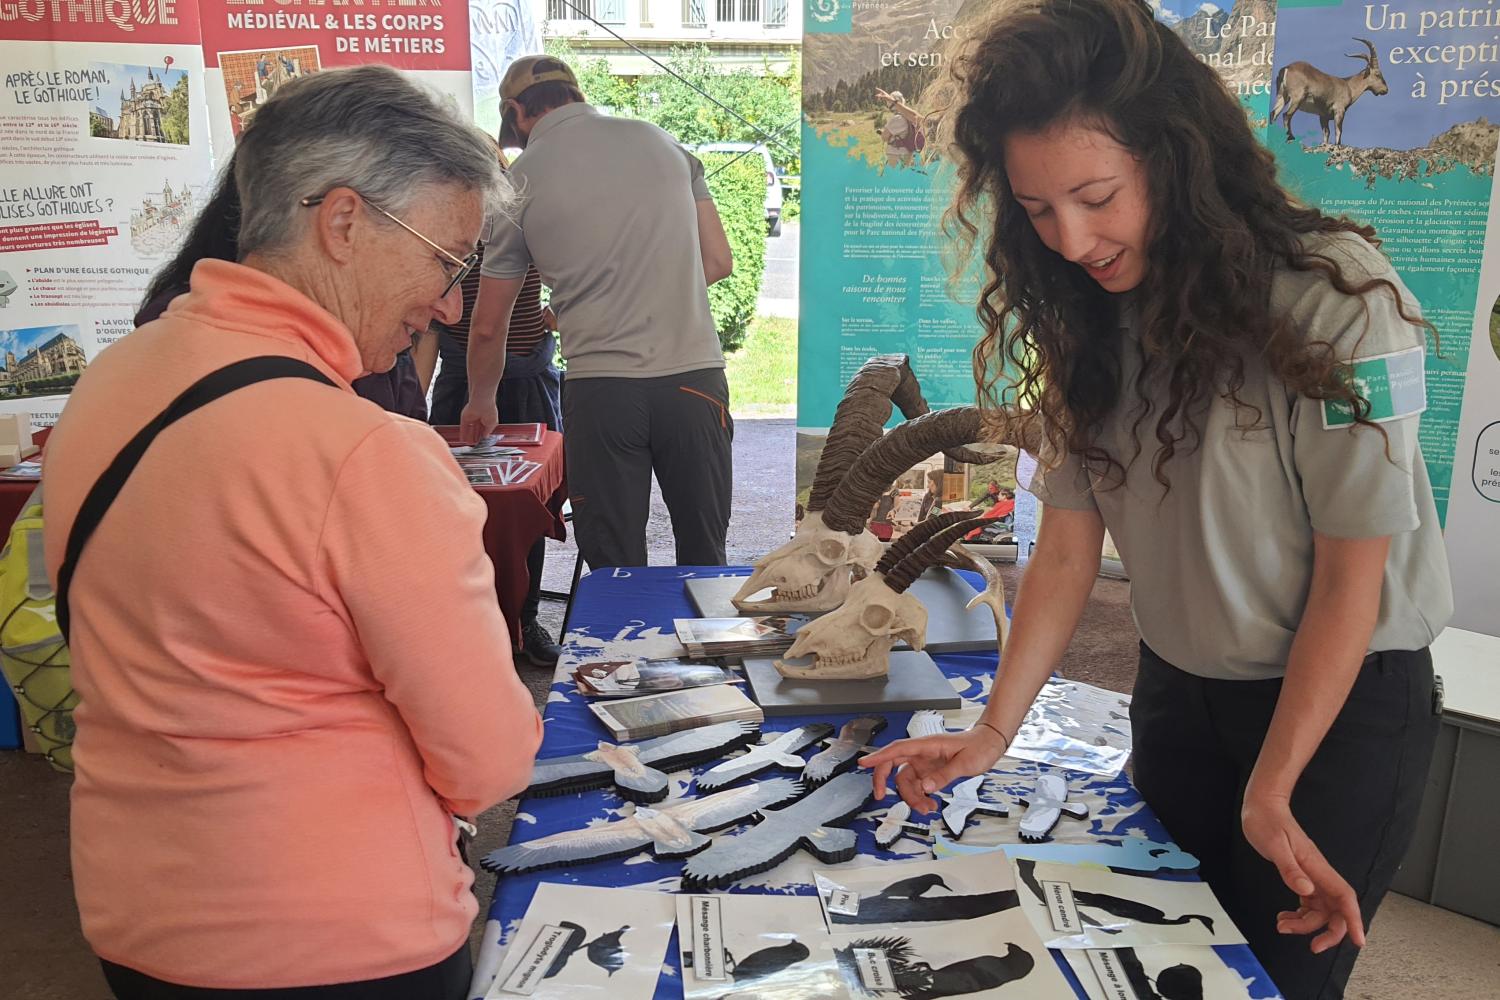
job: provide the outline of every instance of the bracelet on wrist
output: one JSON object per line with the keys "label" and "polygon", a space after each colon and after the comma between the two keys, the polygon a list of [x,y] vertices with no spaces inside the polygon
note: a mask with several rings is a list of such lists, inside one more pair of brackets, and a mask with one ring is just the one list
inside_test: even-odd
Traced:
{"label": "bracelet on wrist", "polygon": [[997,727],[990,723],[980,720],[974,724],[973,729],[982,726],[990,729],[1002,738],[1004,749],[1008,749],[1012,739]]}

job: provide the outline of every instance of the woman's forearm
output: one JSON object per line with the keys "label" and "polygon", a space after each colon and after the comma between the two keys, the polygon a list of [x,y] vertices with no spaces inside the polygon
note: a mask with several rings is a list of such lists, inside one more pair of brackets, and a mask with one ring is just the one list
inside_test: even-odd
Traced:
{"label": "woman's forearm", "polygon": [[1284,683],[1266,737],[1245,794],[1289,799],[1296,782],[1342,708],[1359,671],[1377,620],[1389,538],[1341,539],[1315,534],[1313,575],[1305,608],[1290,651]]}
{"label": "woman's forearm", "polygon": [[1061,659],[1081,617],[1099,570],[1104,531],[1098,512],[1069,510],[1053,507],[1046,509],[1038,542],[1014,602],[1011,630],[982,720],[1011,740],[1043,684]]}

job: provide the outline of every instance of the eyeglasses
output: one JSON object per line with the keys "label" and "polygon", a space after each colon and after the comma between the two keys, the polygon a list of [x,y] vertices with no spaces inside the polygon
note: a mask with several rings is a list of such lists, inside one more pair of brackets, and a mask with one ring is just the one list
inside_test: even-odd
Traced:
{"label": "eyeglasses", "polygon": [[[360,195],[365,204],[425,243],[435,251],[436,258],[448,276],[448,282],[439,298],[445,298],[470,274],[480,261],[482,255],[476,250],[461,259],[394,215],[383,209],[364,196]],[[298,203],[304,207],[314,207],[325,201],[326,195],[302,198]]]}

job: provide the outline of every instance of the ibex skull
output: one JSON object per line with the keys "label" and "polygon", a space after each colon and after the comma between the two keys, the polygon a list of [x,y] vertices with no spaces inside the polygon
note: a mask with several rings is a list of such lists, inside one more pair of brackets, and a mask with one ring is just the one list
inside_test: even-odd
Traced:
{"label": "ibex skull", "polygon": [[924,645],[928,612],[913,594],[893,592],[883,576],[868,576],[852,586],[843,607],[809,623],[800,630],[786,655],[787,660],[811,655],[812,663],[798,666],[779,659],[774,666],[783,676],[807,679],[860,679],[884,676],[888,673],[890,649],[899,640],[918,650]]}
{"label": "ibex skull", "polygon": [[[819,512],[806,516],[792,539],[754,563],[754,571],[732,599],[736,608],[745,613],[822,612],[838,607],[849,594],[852,576],[869,574],[883,552],[880,541],[867,530],[852,535],[828,528]],[[748,600],[752,594],[771,587],[773,592],[769,598],[757,601]]]}

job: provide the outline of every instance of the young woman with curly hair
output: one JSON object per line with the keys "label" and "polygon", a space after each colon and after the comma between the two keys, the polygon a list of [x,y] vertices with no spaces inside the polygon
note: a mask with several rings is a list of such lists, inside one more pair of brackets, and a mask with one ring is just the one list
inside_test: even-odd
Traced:
{"label": "young woman with curly hair", "polygon": [[[1136,785],[1179,844],[1200,858],[1207,878],[1287,1000],[1340,997],[1371,918],[1409,845],[1437,730],[1429,646],[1451,614],[1452,594],[1431,487],[1417,441],[1427,324],[1369,228],[1304,205],[1277,184],[1275,164],[1220,79],[1138,0],[1019,0],[973,34],[951,63],[943,130],[961,182],[948,219],[962,246],[982,248],[987,277],[977,312],[986,332],[974,355],[982,399],[1030,407],[1046,441],[1032,488],[1046,508],[1039,539],[1017,601],[1003,665],[981,722],[967,733],[901,741],[870,757],[880,795],[893,767],[901,795],[920,809],[948,782],[992,767],[1066,647],[1090,593],[1107,527],[1131,576],[1133,610],[1143,641],[1132,709]],[[1388,379],[1399,400],[1377,410],[1366,395],[1369,378]]]}

